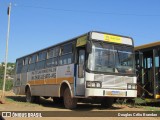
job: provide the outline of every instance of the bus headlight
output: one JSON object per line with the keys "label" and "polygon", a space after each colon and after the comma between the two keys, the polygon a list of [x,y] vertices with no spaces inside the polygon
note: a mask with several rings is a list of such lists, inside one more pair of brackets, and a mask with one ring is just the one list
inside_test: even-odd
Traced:
{"label": "bus headlight", "polygon": [[101,88],[101,82],[97,81],[87,81],[86,83],[86,87],[89,88]]}
{"label": "bus headlight", "polygon": [[128,83],[127,85],[127,89],[132,90],[136,90],[137,88],[137,84],[133,83]]}
{"label": "bus headlight", "polygon": [[132,89],[137,89],[137,85],[132,85]]}
{"label": "bus headlight", "polygon": [[99,82],[97,82],[96,85],[97,88],[101,88],[101,83]]}
{"label": "bus headlight", "polygon": [[91,87],[96,87],[96,83],[92,82],[91,85]]}

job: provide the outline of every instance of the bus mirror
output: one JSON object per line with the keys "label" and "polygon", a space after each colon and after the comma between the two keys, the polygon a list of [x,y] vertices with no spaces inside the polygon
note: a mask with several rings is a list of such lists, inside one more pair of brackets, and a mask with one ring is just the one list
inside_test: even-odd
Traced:
{"label": "bus mirror", "polygon": [[92,53],[92,46],[91,42],[88,41],[86,47],[87,53]]}

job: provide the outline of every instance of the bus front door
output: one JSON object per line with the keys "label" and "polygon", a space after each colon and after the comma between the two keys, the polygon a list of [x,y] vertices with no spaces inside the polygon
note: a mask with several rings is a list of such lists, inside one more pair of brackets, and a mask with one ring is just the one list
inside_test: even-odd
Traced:
{"label": "bus front door", "polygon": [[84,96],[85,94],[85,84],[84,75],[85,71],[84,73],[85,63],[85,50],[83,49],[79,49],[78,52],[78,59],[77,70],[76,74],[77,72],[76,79],[76,83],[75,81],[76,85],[75,83],[76,91],[76,95],[79,96]]}

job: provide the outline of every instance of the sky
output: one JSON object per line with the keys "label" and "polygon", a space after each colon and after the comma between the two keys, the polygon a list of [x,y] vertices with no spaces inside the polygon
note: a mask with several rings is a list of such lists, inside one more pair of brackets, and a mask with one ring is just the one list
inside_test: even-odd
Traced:
{"label": "sky", "polygon": [[7,34],[7,21],[8,23],[7,7],[11,1],[12,6],[11,10],[9,46],[8,58],[8,62],[15,62],[17,58],[21,57],[25,55],[50,46],[55,44],[72,38],[93,30],[98,31],[123,35],[132,37],[136,46],[153,42],[160,40],[160,0],[0,0],[0,62],[3,62],[5,58],[6,38]]}

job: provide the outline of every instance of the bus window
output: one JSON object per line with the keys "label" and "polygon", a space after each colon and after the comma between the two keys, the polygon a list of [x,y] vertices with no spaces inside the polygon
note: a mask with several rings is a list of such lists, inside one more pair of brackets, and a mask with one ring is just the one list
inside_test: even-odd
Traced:
{"label": "bus window", "polygon": [[67,55],[62,55],[59,60],[59,65],[62,65],[71,64],[73,60],[73,54],[65,54]]}
{"label": "bus window", "polygon": [[159,57],[157,57],[159,56],[155,57],[155,67],[159,67]]}
{"label": "bus window", "polygon": [[72,54],[73,50],[73,44],[71,43],[67,43],[69,44],[66,44],[62,46],[61,47],[60,52],[59,56],[60,54],[59,61],[59,65],[63,65],[70,64],[73,62],[73,52]]}
{"label": "bus window", "polygon": [[35,63],[37,60],[37,54],[35,54],[31,56],[29,62],[29,66],[28,71],[32,71],[35,70]]}
{"label": "bus window", "polygon": [[50,67],[57,66],[57,59],[59,51],[59,47],[55,47],[57,48],[53,48],[48,51],[48,54],[46,62],[46,68]]}
{"label": "bus window", "polygon": [[37,55],[35,54],[36,55],[32,55],[30,62],[31,63],[29,64],[34,63],[37,61]]}
{"label": "bus window", "polygon": [[151,58],[147,58],[147,68],[151,68],[152,66],[152,59]]}
{"label": "bus window", "polygon": [[48,51],[48,55],[47,59],[54,58],[52,57],[57,57],[59,52],[59,48],[57,47],[55,48],[53,48]]}
{"label": "bus window", "polygon": [[41,62],[37,62],[36,65],[36,70],[43,69],[45,65],[45,61],[39,61]]}
{"label": "bus window", "polygon": [[27,56],[26,58],[24,58],[23,62],[23,66],[22,71],[23,73],[28,71],[28,60],[29,60]]}
{"label": "bus window", "polygon": [[27,56],[25,59],[25,61],[24,65],[28,65],[28,60],[29,60]]}
{"label": "bus window", "polygon": [[46,61],[46,68],[50,67],[57,66],[57,57],[53,58],[51,58]]}
{"label": "bus window", "polygon": [[17,74],[18,74],[22,72],[23,64],[23,59],[21,59],[17,61],[17,72],[16,70]]}
{"label": "bus window", "polygon": [[62,49],[61,53],[62,51],[61,55],[62,53],[62,55],[70,53],[72,53],[73,49],[73,47],[72,43],[68,43],[70,44],[67,44],[63,46],[62,46],[61,50]]}
{"label": "bus window", "polygon": [[53,57],[53,49],[50,49],[48,52],[47,60],[48,59],[49,59]]}
{"label": "bus window", "polygon": [[47,55],[46,51],[39,53],[38,56],[38,61],[41,61],[46,59],[46,55]]}
{"label": "bus window", "polygon": [[47,53],[46,51],[42,51],[44,52],[40,52],[38,55],[38,62],[36,64],[36,70],[43,69],[45,66],[45,61]]}

